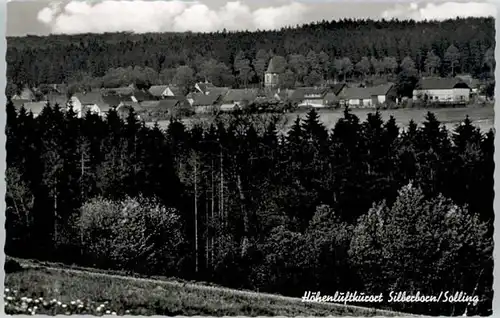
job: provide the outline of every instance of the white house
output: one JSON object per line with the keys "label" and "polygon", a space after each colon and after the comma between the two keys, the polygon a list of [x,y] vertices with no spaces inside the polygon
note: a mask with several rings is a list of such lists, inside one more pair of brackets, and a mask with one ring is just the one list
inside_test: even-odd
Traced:
{"label": "white house", "polygon": [[306,87],[296,88],[291,98],[291,99],[296,101],[299,107],[307,107],[322,108],[327,106],[325,98],[328,92],[327,88]]}
{"label": "white house", "polygon": [[339,100],[341,105],[347,105],[347,106],[364,108],[369,107],[375,107],[379,105],[390,103],[396,101],[396,91],[395,87],[393,83],[387,83],[381,85],[370,87],[345,87],[339,95]]}
{"label": "white house", "polygon": [[171,85],[154,85],[149,88],[149,92],[153,97],[160,98],[173,97],[177,97],[182,95],[181,89],[179,87]]}
{"label": "white house", "polygon": [[413,93],[413,100],[423,99],[429,102],[452,103],[467,103],[470,99],[471,90],[468,84],[458,78],[422,78]]}
{"label": "white house", "polygon": [[81,118],[89,111],[104,117],[111,107],[105,103],[100,92],[86,92],[84,93],[76,93],[72,96],[70,100],[70,104],[73,108],[73,111],[77,113],[77,117]]}

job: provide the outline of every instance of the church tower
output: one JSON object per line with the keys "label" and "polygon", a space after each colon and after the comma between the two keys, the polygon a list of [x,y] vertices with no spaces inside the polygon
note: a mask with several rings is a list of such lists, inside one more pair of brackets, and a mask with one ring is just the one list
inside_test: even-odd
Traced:
{"label": "church tower", "polygon": [[266,88],[277,88],[279,85],[280,80],[280,76],[283,72],[284,70],[278,64],[276,60],[276,57],[272,57],[270,61],[266,72],[265,73],[265,78],[264,83]]}

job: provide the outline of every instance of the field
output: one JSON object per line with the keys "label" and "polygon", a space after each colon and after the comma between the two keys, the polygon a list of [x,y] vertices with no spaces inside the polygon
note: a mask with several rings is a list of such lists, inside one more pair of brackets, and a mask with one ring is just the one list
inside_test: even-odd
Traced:
{"label": "field", "polygon": [[[391,115],[396,119],[397,124],[401,127],[406,127],[412,118],[418,124],[424,121],[424,117],[429,111],[434,113],[438,119],[449,129],[453,129],[458,124],[468,115],[475,125],[485,132],[494,127],[494,110],[493,106],[475,106],[471,107],[422,109],[404,109],[382,110],[380,112],[384,120],[388,120]],[[328,129],[332,129],[336,123],[343,115],[343,110],[321,110],[319,112],[321,121],[325,124]],[[303,117],[307,114],[304,112],[286,113],[281,130],[286,131],[290,127],[297,116]],[[366,119],[367,114],[374,111],[369,109],[353,109],[352,113],[356,115],[363,121]],[[185,119],[184,123],[189,126],[194,122],[206,122],[210,121],[210,117],[193,117],[195,118]],[[167,128],[169,121],[159,121],[160,128]]]}
{"label": "field", "polygon": [[[392,115],[400,127],[406,127],[412,118],[418,124],[424,121],[427,112],[432,112],[436,115],[437,119],[450,128],[464,120],[467,114],[475,125],[479,126],[485,132],[494,126],[494,108],[490,106],[484,107],[471,107],[427,109],[405,109],[383,110],[380,111],[384,121],[388,120]],[[329,129],[333,128],[335,124],[343,115],[342,111],[320,112],[320,119]],[[363,109],[356,109],[351,112],[359,117],[362,122],[366,118],[367,114],[374,111]],[[292,120],[298,115],[295,114],[289,114]],[[300,116],[305,116],[305,114],[300,114]]]}
{"label": "field", "polygon": [[6,295],[6,314],[31,313],[36,304],[36,314],[67,314],[72,313],[87,314],[173,315],[189,316],[194,315],[229,316],[239,315],[252,316],[326,316],[330,315],[371,316],[379,315],[396,316],[395,312],[381,311],[360,307],[326,303],[303,303],[300,299],[217,287],[163,280],[121,276],[120,275],[76,269],[34,265],[30,265],[22,270],[7,274],[5,279]]}

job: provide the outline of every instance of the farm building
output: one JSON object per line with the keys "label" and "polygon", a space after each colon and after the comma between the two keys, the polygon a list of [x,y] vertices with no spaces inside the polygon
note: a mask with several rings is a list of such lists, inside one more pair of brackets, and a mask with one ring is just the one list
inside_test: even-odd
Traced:
{"label": "farm building", "polygon": [[158,108],[159,104],[160,104],[160,100],[150,100],[148,101],[144,101],[139,103],[140,106],[142,110],[146,111],[150,111],[155,109]]}
{"label": "farm building", "polygon": [[66,95],[57,93],[50,93],[45,96],[44,100],[52,105],[58,104],[61,108],[66,108],[69,100]]}
{"label": "farm building", "polygon": [[222,96],[226,94],[231,89],[228,87],[215,87],[215,86],[207,89],[206,94],[217,94]]}
{"label": "farm building", "polygon": [[132,101],[129,101],[125,102],[119,103],[121,104],[115,108],[119,116],[124,119],[127,118],[130,112],[133,111],[137,114],[137,119],[141,119],[140,113],[143,111],[143,107],[137,102]]}
{"label": "farm building", "polygon": [[471,90],[468,84],[459,78],[423,78],[418,83],[413,93],[413,100],[422,99],[430,102],[445,103],[465,103],[469,102]]}
{"label": "farm building", "polygon": [[210,113],[215,111],[219,108],[220,102],[222,98],[221,95],[215,94],[211,94],[207,95],[200,93],[201,94],[197,94],[193,97],[191,105],[192,105],[195,113]]}
{"label": "farm building", "polygon": [[238,108],[241,109],[245,107],[251,103],[255,101],[258,95],[258,89],[232,89],[227,92],[227,94],[223,96],[221,103],[221,111],[230,111],[234,110]]}
{"label": "farm building", "polygon": [[174,97],[183,96],[182,91],[179,87],[172,85],[155,85],[150,87],[148,91],[153,97],[158,98]]}
{"label": "farm building", "polygon": [[11,100],[13,104],[16,109],[16,110],[20,110],[24,105],[26,103],[31,102],[31,100],[25,99],[11,99]]}
{"label": "farm building", "polygon": [[331,85],[328,94],[332,94],[337,97],[340,95],[347,86],[345,83],[337,83]]}
{"label": "farm building", "polygon": [[79,118],[83,117],[88,111],[97,114],[101,116],[105,116],[110,109],[112,107],[106,103],[103,99],[101,92],[94,91],[94,92],[76,93],[71,97],[70,102],[74,110]]}
{"label": "farm building", "polygon": [[388,104],[391,103],[395,103],[397,94],[395,86],[393,83],[388,83],[384,84],[371,87],[344,87],[339,94],[339,100],[341,105],[346,106],[365,108],[368,107],[375,107],[378,105]]}
{"label": "farm building", "polygon": [[306,87],[296,88],[291,98],[298,103],[298,107],[318,107],[316,108],[326,107],[325,97],[328,92],[328,88]]}
{"label": "farm building", "polygon": [[178,112],[182,107],[190,104],[185,100],[173,98],[164,99],[155,101],[146,101],[139,103],[140,108],[141,118],[145,119],[154,120],[163,120],[175,115],[177,110]]}
{"label": "farm building", "polygon": [[140,90],[135,90],[133,95],[132,96],[132,100],[136,102],[140,102],[142,101],[149,100],[153,99],[153,97],[148,91]]}
{"label": "farm building", "polygon": [[33,101],[35,100],[35,96],[34,91],[27,87],[25,87],[20,93],[13,96],[12,95],[12,100],[26,100]]}
{"label": "farm building", "polygon": [[476,94],[479,93],[479,89],[481,86],[481,81],[478,79],[473,78],[472,75],[468,74],[458,74],[460,75],[456,75],[456,77],[466,83],[470,88],[472,93]]}
{"label": "farm building", "polygon": [[47,101],[41,101],[37,102],[29,102],[25,103],[20,107],[24,107],[27,113],[31,112],[33,115],[33,117],[37,117],[43,110],[46,106],[47,105]]}
{"label": "farm building", "polygon": [[279,102],[281,98],[278,94],[279,90],[269,89],[259,89],[256,97],[255,102],[266,103],[274,103]]}
{"label": "farm building", "polygon": [[134,101],[131,96],[113,95],[103,95],[102,98],[103,101],[108,105],[113,108],[116,108],[123,104],[123,103],[132,102]]}
{"label": "farm building", "polygon": [[227,93],[230,89],[229,87],[218,87],[212,84],[213,83],[203,82],[205,83],[201,82],[195,84],[196,93],[199,93],[207,95],[212,94],[216,94],[223,95]]}

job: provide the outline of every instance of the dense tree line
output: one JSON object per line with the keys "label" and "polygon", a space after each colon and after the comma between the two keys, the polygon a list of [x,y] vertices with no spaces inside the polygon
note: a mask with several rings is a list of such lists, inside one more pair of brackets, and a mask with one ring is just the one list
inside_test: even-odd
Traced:
{"label": "dense tree line", "polygon": [[[347,110],[331,132],[318,120],[318,114],[312,109],[304,120],[297,119],[290,131],[284,134],[278,132],[276,120],[256,121],[257,115],[233,115],[207,126],[186,127],[182,122],[172,120],[166,131],[139,123],[134,114],[123,120],[112,110],[105,120],[91,113],[79,120],[71,109],[63,112],[58,106],[47,107],[35,118],[23,109],[17,114],[10,102],[7,106],[7,172],[6,251],[7,255],[77,263],[83,265],[127,270],[152,275],[164,275],[213,281],[226,286],[286,294],[301,297],[305,290],[320,290],[324,293],[355,290],[375,293],[399,290],[437,294],[442,290],[461,291],[480,296],[479,305],[466,307],[469,313],[488,313],[491,306],[492,278],[493,162],[493,131],[483,134],[467,119],[452,131],[447,131],[430,112],[420,128],[413,121],[405,131],[396,125],[394,117],[384,123],[379,113],[370,114],[363,122]],[[389,308],[429,314],[463,313],[467,304],[394,304]]]}
{"label": "dense tree line", "polygon": [[48,83],[69,83],[75,85],[116,86],[134,81],[139,84],[175,83],[185,86],[196,80],[209,80],[219,86],[240,86],[257,85],[263,81],[263,73],[271,56],[278,56],[287,67],[282,80],[283,87],[290,87],[297,83],[303,85],[314,85],[325,79],[344,79],[372,76],[396,76],[399,72],[447,76],[460,72],[483,78],[492,77],[494,66],[494,18],[469,18],[441,21],[386,21],[356,20],[326,21],[273,31],[244,32],[135,34],[123,33],[35,36],[7,38],[7,75],[10,83],[9,90],[15,90],[17,85]]}

